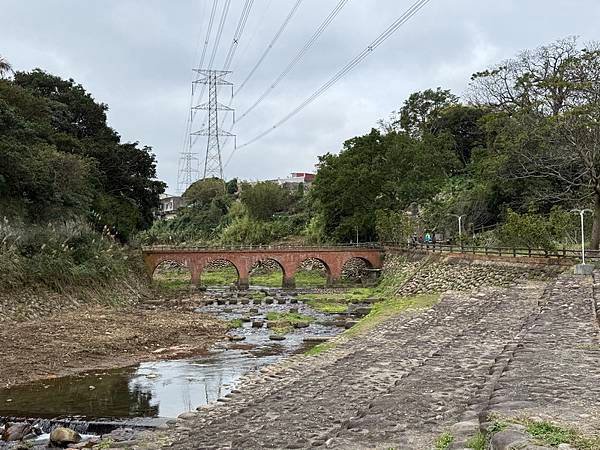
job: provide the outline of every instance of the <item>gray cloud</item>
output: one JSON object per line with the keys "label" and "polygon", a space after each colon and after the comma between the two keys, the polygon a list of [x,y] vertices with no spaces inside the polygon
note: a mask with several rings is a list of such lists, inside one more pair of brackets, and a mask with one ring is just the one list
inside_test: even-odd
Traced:
{"label": "gray cloud", "polygon": [[[281,176],[290,171],[313,170],[319,154],[338,151],[345,139],[367,132],[381,118],[387,117],[412,91],[441,86],[463,95],[471,74],[524,50],[570,35],[580,35],[583,41],[600,39],[600,3],[593,0],[433,0],[356,69],[298,115],[265,138],[237,152],[225,172],[228,178],[260,179]],[[172,192],[176,186],[178,157],[182,147],[190,93],[191,69],[198,61],[198,49],[205,32],[211,0],[112,0],[94,1],[68,0],[1,0],[0,52],[20,71],[38,67],[83,84],[97,100],[109,104],[109,122],[127,140],[136,140],[153,147],[158,159],[158,176],[168,182]],[[281,85],[235,129],[241,144],[283,117],[361,50],[413,2],[406,0],[351,0],[305,58]],[[338,0],[306,0],[254,77],[235,99],[233,106],[241,113],[248,108],[289,62]],[[240,85],[296,0],[256,0],[234,61],[231,80]],[[222,65],[244,1],[234,0],[215,62]],[[232,150],[230,144],[223,151],[226,160]]]}

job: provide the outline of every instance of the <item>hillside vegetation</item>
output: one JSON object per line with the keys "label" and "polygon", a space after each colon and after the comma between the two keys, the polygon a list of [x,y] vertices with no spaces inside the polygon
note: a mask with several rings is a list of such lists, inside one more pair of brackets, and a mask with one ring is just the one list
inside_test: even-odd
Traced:
{"label": "hillside vegetation", "polygon": [[24,309],[23,316],[47,306],[59,307],[61,302],[48,300],[55,294],[69,295],[80,288],[79,300],[87,296],[105,302],[121,301],[125,291],[132,297],[139,295],[125,286],[141,280],[141,257],[126,244],[141,230],[150,227],[164,183],[156,180],[156,160],[149,147],[140,147],[138,143],[123,143],[117,132],[108,126],[106,116],[107,106],[98,102],[80,85],[36,69],[31,72],[16,72],[12,78],[1,78],[9,72],[0,72],[0,317]]}

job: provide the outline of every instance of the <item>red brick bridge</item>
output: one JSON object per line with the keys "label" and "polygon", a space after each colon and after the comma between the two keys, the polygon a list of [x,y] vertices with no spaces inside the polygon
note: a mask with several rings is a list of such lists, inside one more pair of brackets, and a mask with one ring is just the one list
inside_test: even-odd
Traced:
{"label": "red brick bridge", "polygon": [[383,264],[383,248],[375,245],[356,245],[358,246],[328,247],[280,247],[206,248],[177,248],[161,246],[147,247],[143,248],[143,257],[148,272],[151,277],[158,265],[167,261],[175,262],[188,268],[191,273],[191,280],[193,284],[199,284],[203,270],[211,261],[228,261],[236,268],[238,276],[238,287],[243,290],[249,287],[249,273],[254,264],[260,261],[273,260],[277,262],[283,271],[283,288],[295,288],[294,276],[302,262],[308,259],[316,259],[323,263],[327,271],[328,285],[334,285],[339,282],[344,264],[351,259],[357,258],[366,262],[368,268],[381,269]]}

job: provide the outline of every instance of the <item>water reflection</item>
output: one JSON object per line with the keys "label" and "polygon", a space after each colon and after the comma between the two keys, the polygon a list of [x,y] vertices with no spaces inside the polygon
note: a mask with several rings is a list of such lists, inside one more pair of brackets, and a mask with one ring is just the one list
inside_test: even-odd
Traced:
{"label": "water reflection", "polygon": [[52,379],[0,391],[0,416],[55,418],[60,417],[81,417],[87,419],[149,417],[174,417],[184,411],[190,411],[201,405],[214,401],[230,392],[241,375],[275,361],[278,357],[273,355],[257,358],[249,357],[247,352],[239,350],[228,350],[195,359],[178,360],[143,363],[138,366],[96,373]]}

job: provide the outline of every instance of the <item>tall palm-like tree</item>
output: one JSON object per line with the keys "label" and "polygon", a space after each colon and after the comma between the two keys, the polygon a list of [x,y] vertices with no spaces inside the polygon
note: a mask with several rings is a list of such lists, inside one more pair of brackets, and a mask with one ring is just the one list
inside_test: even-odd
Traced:
{"label": "tall palm-like tree", "polygon": [[9,62],[5,58],[0,55],[0,78],[4,78],[8,74],[14,74],[12,67]]}

